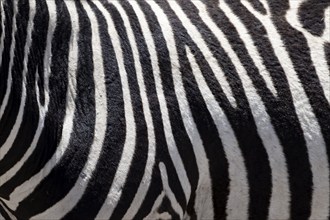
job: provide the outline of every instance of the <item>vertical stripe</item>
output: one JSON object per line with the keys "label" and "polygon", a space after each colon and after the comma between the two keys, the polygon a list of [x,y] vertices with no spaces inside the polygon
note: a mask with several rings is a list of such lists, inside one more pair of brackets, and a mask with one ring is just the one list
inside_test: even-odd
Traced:
{"label": "vertical stripe", "polygon": [[184,218],[183,217],[183,211],[182,209],[176,200],[175,196],[172,191],[169,185],[168,180],[167,170],[165,164],[162,162],[159,163],[159,168],[161,175],[162,180],[163,188],[165,192],[165,194],[169,199],[171,203],[171,205],[176,213],[179,215],[180,219]]}
{"label": "vertical stripe", "polygon": [[[13,178],[6,183],[11,193],[18,186],[22,184],[32,177],[40,171],[56,151],[56,148],[61,138],[62,126],[64,118],[66,99],[65,95],[67,90],[67,73],[68,63],[69,43],[71,32],[71,23],[67,16],[68,13],[63,3],[59,0],[56,1],[56,11],[58,14],[60,10],[63,16],[58,16],[55,26],[55,30],[52,42],[52,57],[50,67],[50,73],[56,73],[49,75],[49,100],[48,111],[45,119],[45,124],[38,142],[36,149]],[[35,185],[28,185],[27,189],[30,187],[35,191],[31,194],[23,194],[16,199],[20,201],[18,206],[16,212],[21,218],[28,218],[39,209],[41,209],[53,201],[61,193],[55,193],[57,195],[43,201],[40,205],[31,207],[31,197],[34,202],[38,201],[38,197],[43,197],[45,193],[41,190],[35,190],[36,187],[47,188],[47,186],[43,185],[43,181],[41,180]],[[45,21],[39,18],[37,23],[38,25],[38,29],[47,29],[44,27]],[[44,13],[49,12],[39,9],[40,14],[38,15],[44,18],[47,14],[48,19],[52,19],[51,15]],[[42,9],[46,8],[46,1],[43,1],[43,5],[37,6]],[[36,37],[35,44],[37,45],[41,42]],[[40,73],[41,74],[45,74],[44,81],[48,78],[46,73]],[[61,189],[65,185],[61,181]],[[26,191],[21,186],[17,188]],[[52,186],[56,185],[52,179]],[[41,68],[43,64],[37,64]],[[38,163],[36,163],[36,158],[38,158]],[[48,176],[43,176],[43,178],[48,178]],[[43,88],[47,88],[46,84]],[[47,100],[43,100],[44,104]],[[41,30],[36,33],[42,32]],[[18,195],[20,195],[18,190]]]}
{"label": "vertical stripe", "polygon": [[[43,11],[40,7],[46,7],[41,0],[36,8],[36,11],[40,10],[40,13],[37,13],[35,19],[36,20],[35,25],[36,26],[33,31],[32,38],[31,50],[28,63],[29,67],[27,73],[32,79],[35,78],[35,83],[34,87],[29,85],[33,83],[27,85],[27,105],[31,103],[31,99],[37,98],[37,102],[34,109],[29,105],[28,111],[25,107],[24,117],[20,126],[19,133],[17,134],[17,138],[11,147],[15,149],[23,148],[17,143],[19,138],[20,142],[21,141],[20,137],[25,135],[27,136],[23,144],[30,146],[29,147],[21,159],[17,162],[14,158],[16,157],[8,157],[16,164],[8,170],[3,175],[5,181],[1,182],[0,185],[4,184],[8,180],[12,178],[16,174],[31,155],[34,150],[35,150],[44,125],[45,119],[46,114],[48,110],[49,98],[49,88],[48,84],[49,76],[50,69],[48,68],[41,70],[44,74],[44,79],[45,85],[43,93],[45,94],[46,101],[43,106],[40,102],[39,95],[40,94],[39,87],[37,84],[39,74],[37,68],[43,68],[38,66],[34,72],[34,65],[32,61],[34,57],[37,53],[33,54],[36,50],[36,43],[41,49],[45,43],[45,53],[43,57],[41,56],[34,59],[40,59],[44,62],[46,67],[50,65],[46,63],[51,62],[51,45],[54,29],[52,29],[51,20],[48,20],[48,27],[46,30],[43,26],[38,27],[38,22]],[[33,123],[29,123],[29,117],[34,117],[31,115],[27,115],[28,112],[33,110],[32,109],[39,113],[38,114],[37,127]],[[36,38],[36,33],[47,38],[41,39]],[[31,135],[27,130],[36,130]],[[40,28],[44,28],[42,29],[46,32],[42,34]],[[31,138],[31,142],[28,141],[28,138]],[[45,18],[44,22],[47,21],[47,18]],[[35,74],[35,77],[30,76]],[[35,90],[35,96],[33,95],[34,91]],[[17,150],[15,153],[18,154]],[[28,125],[28,128],[25,126]],[[28,137],[29,135],[32,137]],[[39,41],[35,40],[38,39]]]}
{"label": "vertical stripe", "polygon": [[15,123],[7,139],[1,148],[0,161],[3,159],[10,149],[10,148],[17,137],[21,123],[22,123],[23,119],[24,108],[26,103],[26,85],[27,81],[26,80],[28,68],[28,59],[30,51],[30,48],[32,44],[32,40],[33,22],[36,11],[35,10],[35,6],[36,2],[33,0],[29,2],[30,9],[29,14],[29,19],[27,28],[28,32],[26,39],[26,43],[24,47],[23,69],[22,76],[23,81],[21,82],[22,84],[22,91],[18,114],[16,117]]}
{"label": "vertical stripe", "polygon": [[[171,82],[171,77],[166,77],[168,66],[164,67],[163,62],[167,62],[169,58],[167,49],[161,45],[166,45],[165,39],[163,39],[163,34],[159,27],[160,26],[154,13],[151,9],[150,6],[143,2],[139,2],[140,6],[133,1],[130,2],[139,17],[139,21],[141,22],[141,30],[142,34],[145,39],[145,49],[141,48],[141,54],[143,61],[143,67],[145,71],[144,76],[146,81],[149,102],[154,104],[149,107],[151,107],[154,124],[158,124],[155,126],[156,144],[156,161],[160,160],[165,162],[171,171],[169,174],[170,186],[175,193],[175,195],[180,203],[181,204],[185,205],[185,200],[181,185],[171,159],[168,155],[168,143],[164,133],[166,128],[163,122],[164,117],[163,112],[167,113],[166,103],[163,97],[171,93],[172,95],[172,88],[168,89],[170,91],[163,91],[161,86],[166,85]],[[135,218],[142,218],[146,216],[153,205],[152,204],[157,197],[160,190],[160,185],[159,170],[154,167],[149,188],[147,194],[135,216]],[[165,82],[163,81],[166,76]]]}
{"label": "vertical stripe", "polygon": [[[245,69],[241,66],[237,69],[245,89],[258,130],[258,132],[261,137],[267,151],[272,171],[272,196],[271,198],[268,217],[271,219],[277,219],[281,218],[285,219],[289,218],[289,214],[290,196],[288,178],[288,173],[286,165],[286,160],[280,142],[272,125],[268,114],[263,104],[261,99],[255,90],[254,86],[249,78]],[[265,68],[261,62],[261,58],[254,45],[250,35],[248,35],[248,30],[240,22],[232,11],[225,2],[218,5],[223,10],[239,32],[248,49],[260,72]],[[240,65],[240,62],[233,52],[227,52],[233,56],[234,64]],[[223,33],[217,32],[215,25],[213,31],[219,33],[218,36],[222,36],[221,38],[223,43],[228,43],[224,39]],[[266,82],[268,81],[272,82],[270,76],[268,76]]]}
{"label": "vertical stripe", "polygon": [[[82,197],[72,210],[63,217],[63,219],[75,219],[83,216],[88,219],[94,219],[106,199],[108,193],[114,178],[116,170],[120,160],[125,139],[126,124],[124,119],[125,117],[124,104],[120,74],[116,57],[112,43],[108,31],[108,25],[105,18],[93,2],[89,1],[88,3],[93,11],[98,21],[98,25],[101,42],[103,60],[103,64],[105,72],[106,87],[107,95],[107,108],[108,112],[107,119],[107,127],[103,147],[94,172]],[[136,179],[132,179],[133,182],[142,177],[141,172],[136,172]],[[146,139],[145,135],[141,135],[141,139]],[[98,189],[98,194],[95,193],[95,188]],[[144,160],[140,160],[143,167]],[[141,154],[142,158],[145,154]],[[94,201],[91,205],[90,201]],[[140,129],[144,131],[145,129]]]}
{"label": "vertical stripe", "polygon": [[10,54],[9,69],[3,68],[3,64],[4,65],[2,62],[1,69],[3,71],[8,71],[7,82],[7,88],[3,99],[0,108],[0,123],[2,118],[6,107],[7,107],[9,96],[11,90],[12,80],[12,72],[14,60],[15,50],[16,40],[15,36],[17,29],[17,19],[18,7],[18,3],[19,2],[15,1],[13,3],[13,10],[12,29],[11,37],[10,50]]}
{"label": "vertical stripe", "polygon": [[1,22],[1,26],[0,31],[1,29],[0,36],[0,67],[2,64],[2,60],[3,60],[2,58],[5,46],[4,43],[6,37],[6,33],[5,24],[8,25],[8,20],[6,24],[6,18],[4,8],[2,1],[0,3],[0,10]]}
{"label": "vertical stripe", "polygon": [[324,31],[322,37],[325,41],[330,42],[330,8],[329,6],[326,10],[325,8],[324,17],[325,26]]}
{"label": "vertical stripe", "polygon": [[[199,175],[200,175],[198,185],[207,189],[211,189],[210,182],[211,184],[210,178],[209,167],[206,154],[204,148],[203,144],[196,125],[191,112],[187,98],[187,95],[183,85],[183,77],[181,71],[178,67],[180,66],[180,58],[178,54],[177,48],[175,47],[176,43],[174,38],[174,34],[172,34],[165,38],[168,43],[169,50],[171,59],[171,65],[175,92],[177,96],[181,115],[183,121],[184,127],[187,133],[192,144],[194,153],[196,157]],[[210,209],[214,208],[213,207],[211,197],[209,197],[203,202],[211,205]],[[210,216],[203,216],[203,218],[213,218],[213,214],[211,209]],[[170,29],[163,33],[175,33]],[[198,205],[200,202],[197,197],[195,201],[198,201]],[[164,25],[164,30],[166,27]]]}
{"label": "vertical stripe", "polygon": [[[53,206],[44,212],[37,215],[33,217],[34,219],[45,218],[60,218],[63,216],[73,208],[79,200],[85,190],[95,168],[103,145],[103,141],[105,136],[107,117],[107,105],[105,85],[105,79],[103,65],[103,58],[102,58],[100,41],[99,32],[97,26],[97,22],[94,14],[90,10],[86,10],[87,15],[91,21],[92,37],[93,61],[94,69],[93,73],[95,86],[95,110],[97,113],[95,119],[94,135],[94,139],[89,152],[87,160],[80,175],[76,181],[76,183],[67,195]],[[86,7],[87,3],[85,1],[82,7]]]}
{"label": "vertical stripe", "polygon": [[[55,165],[58,160],[62,157],[68,146],[71,132],[72,132],[74,112],[75,108],[76,86],[76,74],[78,57],[77,32],[79,32],[79,27],[76,22],[73,22],[78,20],[78,16],[73,3],[72,2],[68,2],[69,7],[68,8],[71,18],[72,30],[70,42],[71,42],[69,50],[69,57],[68,72],[69,76],[68,88],[66,97],[67,101],[64,123],[62,131],[62,137],[55,153],[52,157],[39,172],[19,186],[14,190],[10,196],[10,203],[13,210],[17,208],[18,204],[30,194],[41,181],[44,177],[48,176],[48,175]],[[57,15],[55,1],[46,1],[50,15],[49,28],[47,43],[47,47],[50,51],[53,36],[51,32],[55,31]],[[46,52],[45,57],[45,68],[47,68],[46,62],[51,62],[51,60],[47,60],[48,56]]]}
{"label": "vertical stripe", "polygon": [[[243,1],[244,6],[263,24],[267,31],[270,40],[274,50],[284,69],[287,74],[288,80],[293,97],[294,104],[300,123],[302,127],[307,147],[309,159],[313,176],[313,190],[312,195],[311,216],[314,218],[323,218],[329,216],[329,173],[328,160],[325,148],[325,144],[321,134],[320,128],[305,91],[303,88],[299,79],[293,63],[287,51],[281,37],[273,23],[268,17],[255,12],[252,7]],[[302,108],[300,101],[305,99],[304,108]],[[269,12],[268,4],[264,4]],[[321,211],[320,216],[315,214]]]}
{"label": "vertical stripe", "polygon": [[132,47],[132,51],[134,55],[135,61],[135,66],[138,82],[140,89],[140,94],[142,99],[143,109],[144,114],[145,114],[148,131],[148,156],[142,180],[139,185],[137,192],[135,193],[133,201],[130,203],[130,207],[127,211],[123,219],[132,219],[136,213],[138,208],[141,206],[142,202],[146,195],[151,182],[152,171],[155,161],[155,141],[154,126],[152,120],[151,112],[150,111],[149,102],[147,98],[146,89],[144,79],[142,75],[142,69],[140,61],[139,63],[140,58],[136,39],[132,29],[129,23],[129,19],[126,13],[122,7],[118,2],[113,2],[120,14],[124,21],[128,34],[130,44]]}
{"label": "vertical stripe", "polygon": [[[193,147],[193,150],[196,156],[199,173],[203,177],[199,178],[199,185],[203,183],[200,182],[205,181],[203,184],[210,184],[210,177],[207,159],[205,153],[203,149],[203,145],[198,133],[196,126],[189,108],[182,82],[182,78],[179,67],[180,65],[176,47],[175,46],[176,44],[173,33],[175,32],[170,28],[170,25],[161,25],[163,28],[164,36],[166,40],[167,44],[169,48],[169,55],[171,58],[171,67],[174,85],[174,90],[178,100],[179,108],[181,116],[183,121],[184,127],[187,132]],[[210,186],[206,185],[205,188],[211,188]],[[187,169],[193,169],[190,165]],[[212,201],[207,201],[212,204]],[[140,10],[137,7],[136,10]],[[210,218],[213,216],[207,216]],[[210,196],[208,199],[211,200]]]}
{"label": "vertical stripe", "polygon": [[[9,74],[8,70],[10,61],[10,53],[12,45],[11,43],[14,36],[13,31],[12,33],[12,28],[14,28],[14,24],[13,19],[15,19],[15,17],[11,15],[13,14],[13,9],[12,2],[10,2],[6,4],[7,5],[2,4],[3,10],[2,16],[6,18],[2,21],[6,23],[3,30],[2,31],[2,36],[4,37],[3,46],[1,54],[0,67],[0,77],[4,79],[8,78]],[[8,84],[8,79],[6,80],[1,80],[0,83],[0,109],[4,107],[1,106],[4,105],[4,98],[7,90]],[[1,119],[3,117],[0,117],[0,121]]]}
{"label": "vertical stripe", "polygon": [[[278,99],[273,99],[272,96],[267,95],[267,90],[256,81],[254,75],[248,72],[255,85],[258,89],[258,92],[267,108],[267,111],[270,116],[271,120],[283,147],[284,154],[286,158],[289,175],[289,179],[291,198],[290,210],[291,218],[300,217],[303,215],[308,215],[309,206],[311,199],[311,195],[312,175],[308,158],[307,149],[302,130],[295,110],[289,85],[287,81],[286,75],[276,55],[263,24],[258,20],[242,5],[238,2],[226,1],[227,4],[240,20],[248,29],[259,52],[262,56],[263,61],[266,67],[271,74],[274,84],[277,89],[278,95]],[[261,36],[266,36],[268,37],[259,37]]]}
{"label": "vertical stripe", "polygon": [[228,219],[247,219],[248,215],[249,193],[248,194],[249,187],[248,185],[246,169],[244,163],[244,159],[239,149],[238,144],[230,124],[226,116],[222,110],[218,105],[212,93],[207,85],[198,65],[191,51],[187,47],[187,52],[189,61],[193,71],[194,76],[197,82],[203,97],[207,105],[208,110],[211,114],[216,125],[221,139],[222,140],[226,156],[228,160],[229,165],[230,191],[227,203],[227,208],[226,210]]}
{"label": "vertical stripe", "polygon": [[[114,46],[115,54],[118,61],[123,94],[124,100],[124,105],[126,128],[126,137],[123,149],[122,157],[117,168],[115,176],[107,196],[107,198],[103,205],[99,211],[96,218],[101,218],[105,219],[110,218],[114,209],[116,206],[118,201],[121,196],[123,186],[125,183],[130,165],[132,161],[135,148],[136,134],[134,116],[131,97],[128,82],[126,68],[125,70],[124,57],[125,55],[122,50],[119,36],[116,28],[114,22],[104,7],[100,2],[95,2],[95,4],[99,9],[107,21],[109,34],[113,37],[112,39],[112,43]],[[109,30],[116,30],[113,32]]]}
{"label": "vertical stripe", "polygon": [[[161,113],[167,145],[170,156],[173,163],[180,182],[184,192],[186,201],[187,201],[190,195],[190,184],[187,175],[186,171],[184,168],[183,162],[178,151],[178,147],[175,142],[173,135],[173,131],[171,125],[169,117],[169,111],[166,105],[166,100],[164,94],[164,89],[161,80],[161,73],[160,68],[158,63],[159,59],[157,53],[151,46],[150,51],[151,57],[155,58],[151,60],[153,61],[155,83],[156,85],[157,94],[161,109]],[[166,42],[168,42],[168,39],[165,33],[168,31],[170,32],[166,34],[171,34],[172,29],[164,13],[160,7],[154,2],[148,0],[148,4],[153,10],[156,15]],[[152,35],[150,32],[149,34],[151,37]],[[147,36],[147,32],[145,36]]]}

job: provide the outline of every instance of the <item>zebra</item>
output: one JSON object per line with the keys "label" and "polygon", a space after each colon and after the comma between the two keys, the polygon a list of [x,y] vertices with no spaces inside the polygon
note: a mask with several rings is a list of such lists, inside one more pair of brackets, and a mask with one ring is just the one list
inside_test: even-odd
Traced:
{"label": "zebra", "polygon": [[330,130],[330,2],[322,0],[125,0],[119,1],[105,0],[0,0],[0,218],[9,219],[280,219],[329,219],[330,190],[329,173]]}

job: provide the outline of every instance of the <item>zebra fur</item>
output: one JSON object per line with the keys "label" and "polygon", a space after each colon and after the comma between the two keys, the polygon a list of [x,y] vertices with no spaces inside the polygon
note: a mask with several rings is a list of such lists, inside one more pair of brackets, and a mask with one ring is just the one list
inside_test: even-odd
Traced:
{"label": "zebra fur", "polygon": [[0,218],[9,219],[234,219],[329,219],[330,189],[329,174],[330,130],[330,5],[328,1],[298,0],[152,0],[80,0],[0,0]]}

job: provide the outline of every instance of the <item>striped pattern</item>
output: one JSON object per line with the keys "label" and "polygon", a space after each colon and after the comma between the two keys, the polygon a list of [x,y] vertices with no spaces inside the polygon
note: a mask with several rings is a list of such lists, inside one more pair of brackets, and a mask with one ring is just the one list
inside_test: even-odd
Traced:
{"label": "striped pattern", "polygon": [[330,201],[329,161],[330,149],[330,7],[329,1],[265,0],[167,0],[93,0],[74,1],[70,0],[0,0],[0,218],[11,219],[143,219],[224,219],[329,219]]}

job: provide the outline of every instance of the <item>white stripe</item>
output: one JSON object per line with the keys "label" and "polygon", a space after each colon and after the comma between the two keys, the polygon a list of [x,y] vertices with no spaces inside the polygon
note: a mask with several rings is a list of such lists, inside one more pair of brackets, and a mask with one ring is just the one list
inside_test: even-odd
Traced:
{"label": "white stripe", "polygon": [[[16,138],[23,120],[24,111],[26,99],[26,77],[28,69],[27,65],[29,61],[28,59],[29,57],[32,41],[32,33],[34,25],[33,21],[36,13],[35,8],[36,3],[35,0],[31,0],[30,2],[29,0],[29,9],[30,7],[29,15],[29,19],[27,28],[27,32],[26,43],[24,49],[23,69],[22,76],[22,92],[21,97],[18,114],[16,118],[15,123],[10,133],[5,142],[1,148],[0,161],[3,159],[8,152],[12,146]],[[1,180],[1,184],[5,181],[7,180],[5,176],[2,182]]]}
{"label": "white stripe", "polygon": [[[3,199],[0,199],[0,208],[2,208],[10,218],[12,220],[17,220],[17,218],[12,214],[10,210],[9,210],[3,205],[1,204],[4,203]],[[5,219],[0,213],[0,220],[3,220],[1,219],[5,220]]]}
{"label": "white stripe", "polygon": [[[275,96],[277,96],[277,91],[273,83],[272,77],[267,69],[264,64],[261,56],[252,38],[249,33],[248,29],[244,26],[238,18],[233,12],[226,4],[225,2],[220,4],[219,3],[219,7],[226,13],[226,15],[232,24],[235,27],[239,34],[241,40],[243,41],[248,53],[252,59],[254,63],[258,69],[260,75],[264,78],[266,85],[270,91]],[[199,4],[199,1],[195,2]]]}
{"label": "white stripe", "polygon": [[[312,35],[312,34],[302,27],[302,25],[299,21],[299,7],[301,2],[293,0],[290,1],[290,9],[286,15],[286,19],[291,26],[296,29],[303,34],[307,41],[308,45],[310,49],[311,57],[313,63],[318,77],[328,103],[330,103],[330,71],[327,63],[326,56],[324,48],[324,44],[329,41],[330,35],[324,35],[328,38],[324,38]],[[330,6],[328,10],[330,12]]]}
{"label": "white stripe", "polygon": [[[198,186],[196,194],[195,203],[196,213],[198,219],[213,219],[214,217],[212,212],[213,210],[212,193],[211,189],[212,189],[210,176],[208,159],[205,152],[203,144],[196,125],[192,115],[190,107],[188,102],[186,98],[186,93],[183,84],[183,78],[179,68],[180,66],[179,59],[175,45],[175,39],[172,33],[166,40],[168,42],[169,50],[169,56],[171,57],[172,73],[175,93],[177,96],[180,112],[184,125],[186,131],[192,144],[194,153],[196,157],[198,169],[199,177]],[[200,209],[201,205],[209,210],[207,213]],[[166,31],[164,34],[169,34],[174,32],[170,31]],[[207,189],[204,191],[198,191],[201,189]],[[189,187],[189,191],[191,191],[190,186]],[[209,197],[205,197],[206,194]],[[201,199],[202,196],[205,199]]]}
{"label": "white stripe", "polygon": [[[164,198],[165,194],[165,193],[166,192],[162,191],[154,202],[153,205],[153,206],[150,212],[144,219],[144,220],[159,219],[154,217],[156,216],[158,217],[157,214],[158,214],[157,209],[161,204]],[[127,218],[122,218],[125,219]]]}
{"label": "white stripe", "polygon": [[[46,52],[44,58],[44,70],[45,76],[44,74],[45,88],[45,106],[40,106],[40,103],[38,102],[39,107],[43,116],[47,111],[49,100],[49,96],[48,79],[50,74],[51,74],[50,70],[51,60],[52,62],[51,55],[51,49],[53,36],[57,17],[56,12],[56,8],[55,1],[46,1],[49,13],[49,21],[47,39],[47,43]],[[28,180],[19,186],[14,190],[10,196],[10,202],[9,206],[14,210],[18,207],[18,204],[32,192],[42,179],[48,175],[52,167],[56,163],[54,157],[46,164],[44,168]],[[40,132],[39,126],[32,144],[31,147],[35,148],[36,142],[39,138]],[[63,132],[62,138],[69,133],[71,132]],[[44,118],[42,118],[41,122],[44,123]],[[68,65],[73,64],[70,61]],[[76,65],[76,61],[72,62]],[[22,159],[19,163],[21,164]],[[37,90],[39,88],[36,86]],[[15,169],[16,171],[19,167]],[[65,122],[64,127],[65,129]]]}
{"label": "white stripe", "polygon": [[[16,42],[15,37],[17,29],[17,23],[16,25],[17,20],[18,8],[17,3],[18,5],[18,1],[13,1],[13,10],[12,27],[12,31],[11,36],[12,38],[10,50],[10,55],[9,68],[8,72],[7,85],[6,92],[4,98],[0,107],[0,120],[1,120],[8,103],[10,93],[12,84],[12,73],[13,65],[14,61],[15,49]],[[1,154],[2,149],[1,151],[0,149],[0,157],[2,153]]]}
{"label": "white stripe", "polygon": [[137,76],[138,84],[140,89],[140,93],[142,101],[143,113],[144,111],[147,126],[148,138],[148,155],[143,177],[142,178],[141,182],[132,202],[130,203],[130,207],[127,211],[123,219],[130,219],[134,218],[146,195],[150,185],[151,181],[152,173],[155,161],[155,140],[154,127],[151,114],[144,81],[142,68],[141,66],[139,52],[137,46],[136,39],[132,29],[127,15],[120,4],[114,0],[113,4],[119,12],[124,22],[128,36],[129,42],[131,46],[135,62],[134,63]]}
{"label": "white stripe", "polygon": [[[288,53],[280,35],[271,20],[271,17],[263,15],[255,11],[250,5],[244,1],[242,2],[249,11],[262,23],[266,30],[276,55],[285,71],[293,98],[293,103],[301,125],[306,142],[312,174],[313,174],[313,189],[311,209],[311,215],[310,219],[324,219],[328,218],[329,214],[329,173],[328,160],[326,152],[326,148],[318,122],[310,105],[309,100],[304,90]],[[268,11],[269,11],[268,4],[262,0]]]}
{"label": "white stripe", "polygon": [[6,19],[5,12],[4,10],[2,1],[0,1],[0,5],[1,21],[1,26],[2,32],[0,40],[0,67],[2,64],[3,53],[4,47],[4,40],[6,35],[5,26],[5,21]]}
{"label": "white stripe", "polygon": [[[154,75],[157,93],[162,115],[162,119],[164,126],[164,130],[169,153],[175,168],[178,175],[179,180],[184,192],[186,201],[188,201],[190,196],[191,190],[190,184],[187,175],[186,171],[184,167],[182,159],[178,150],[178,147],[175,142],[169,117],[169,111],[167,108],[165,96],[163,92],[163,88],[161,80],[161,75],[158,63],[159,62],[157,52],[154,46],[156,42],[152,41],[153,42],[150,53],[151,57],[153,57],[152,61],[154,70]],[[166,42],[172,42],[171,37],[173,33],[171,26],[167,17],[159,6],[153,1],[147,1],[147,2],[155,13],[160,24],[161,29]],[[173,45],[170,45],[170,43],[167,43],[168,50],[170,51]],[[150,33],[146,33],[150,36],[153,35]]]}
{"label": "white stripe", "polygon": [[194,56],[188,47],[186,49],[188,58],[192,68],[198,86],[209,111],[217,127],[218,133],[223,145],[225,154],[228,161],[229,169],[229,177],[230,181],[229,186],[229,193],[226,210],[228,219],[247,219],[248,215],[249,193],[249,189],[247,177],[247,173],[243,157],[233,130],[226,116],[220,107],[207,84]]}
{"label": "white stripe", "polygon": [[[198,30],[191,22],[187,16],[183,13],[181,8],[180,7],[176,2],[177,1],[169,1],[168,3],[170,4],[172,8],[179,16],[183,26],[185,27],[189,35],[191,36],[193,41],[199,46],[200,50],[204,56],[205,57],[206,57],[211,68],[220,85],[221,85],[223,90],[226,95],[226,96],[233,107],[237,107],[237,104],[232,92],[231,88],[228,82],[227,78],[222,70],[219,65],[217,60],[213,55],[207,44]],[[150,5],[153,1],[147,1]]]}
{"label": "white stripe", "polygon": [[[4,181],[1,181],[0,185],[2,185],[14,176],[19,170],[34,151],[36,147],[44,125],[44,121],[46,114],[48,110],[49,98],[49,88],[48,83],[50,71],[51,53],[51,45],[54,29],[55,28],[52,24],[52,19],[50,19],[48,24],[47,43],[46,50],[44,58],[44,80],[45,84],[44,88],[45,100],[44,106],[41,105],[39,99],[39,87],[37,84],[39,75],[37,73],[38,70],[36,70],[36,77],[35,84],[39,114],[39,120],[37,129],[32,142],[30,146],[18,163],[17,163],[9,170],[4,174]],[[56,18],[54,18],[56,22]]]}
{"label": "white stripe", "polygon": [[183,212],[182,208],[178,202],[177,202],[176,198],[169,185],[168,180],[167,170],[165,164],[162,162],[159,163],[159,168],[161,176],[163,187],[164,192],[165,190],[165,195],[169,198],[171,205],[174,211],[179,215],[180,219],[184,218],[183,217]]}
{"label": "white stripe", "polygon": [[118,64],[120,75],[123,95],[124,101],[125,119],[126,127],[126,137],[121,158],[121,159],[117,168],[116,173],[106,200],[103,204],[102,208],[99,211],[96,218],[99,219],[106,219],[110,218],[121,196],[123,187],[126,181],[127,176],[133,157],[135,151],[136,143],[136,129],[133,110],[127,74],[125,67],[124,58],[125,55],[121,47],[121,43],[119,34],[111,17],[109,13],[99,1],[93,2],[99,9],[106,20],[108,25],[108,32],[111,37],[112,43]]}
{"label": "white stripe", "polygon": [[[217,127],[220,137],[222,141],[226,156],[228,160],[229,166],[230,190],[227,206],[227,215],[228,219],[237,218],[247,218],[248,196],[248,192],[247,175],[243,157],[239,148],[237,140],[230,124],[226,116],[218,104],[202,77],[198,78],[196,77],[197,82],[200,89],[210,112]],[[181,21],[189,34],[201,50],[205,53],[208,49],[202,37],[195,26],[190,21],[181,8],[175,1],[169,1],[170,6]],[[200,70],[195,61],[190,58],[190,62],[192,63],[193,75],[201,74]],[[206,56],[211,66],[212,61],[211,56]],[[188,54],[192,52],[187,49]],[[212,70],[216,72],[216,69]]]}
{"label": "white stripe", "polygon": [[93,172],[94,171],[101,152],[105,136],[107,121],[107,102],[106,95],[105,78],[103,65],[103,61],[100,38],[98,28],[98,24],[95,16],[86,2],[82,2],[84,8],[91,22],[92,36],[92,43],[94,71],[93,73],[95,86],[95,108],[96,112],[95,123],[94,138],[88,157],[87,161],[73,188],[70,191],[63,199],[45,211],[33,217],[35,219],[57,219],[61,218],[71,210],[76,205],[86,189]]}
{"label": "white stripe", "polygon": [[325,8],[324,15],[324,17],[325,27],[322,38],[329,43],[330,43],[330,6],[328,6],[326,10]]}
{"label": "white stripe", "polygon": [[[197,2],[194,2],[199,9],[205,23],[217,37],[220,43],[234,64],[245,91],[257,127],[258,133],[262,140],[268,155],[272,174],[272,195],[270,201],[270,206],[269,219],[285,219],[289,218],[289,203],[290,199],[288,177],[286,162],[281,144],[271,123],[270,118],[264,106],[261,98],[258,94],[251,80],[241,62],[231,46],[225,34],[216,25],[208,15],[205,5]],[[235,15],[224,2],[218,5],[223,9],[225,13],[229,15],[232,19]],[[238,26],[243,27],[237,18],[234,24]],[[249,35],[245,34],[242,38],[248,38],[252,41]],[[246,29],[244,33],[249,33]],[[251,47],[247,47],[248,51]]]}
{"label": "white stripe", "polygon": [[[182,76],[179,67],[179,59],[175,45],[176,44],[171,26],[168,24],[162,23],[160,26],[164,29],[163,32],[167,43],[169,54],[171,58],[171,66],[175,92],[178,100],[180,111],[185,128],[193,146],[193,149],[196,156],[199,174],[200,174],[199,183],[198,185],[210,190],[203,192],[199,192],[204,194],[211,193],[211,182],[210,178],[208,162],[204,148],[191,112],[186,96],[184,89],[182,80]],[[198,195],[201,194],[197,194],[196,200],[197,214],[201,214],[201,210],[198,209],[202,202],[206,203],[210,205],[210,211],[207,216],[199,216],[202,218],[206,218],[210,219],[214,217],[212,211],[213,207],[212,202],[212,195],[209,195],[207,201],[200,201]],[[137,10],[141,13],[138,7],[136,2],[130,4],[134,5]],[[144,27],[148,27],[146,21],[142,26]],[[145,35],[152,36],[149,29],[147,34]],[[190,185],[185,187],[189,187],[189,195],[191,190]],[[145,17],[144,19],[140,18],[139,20],[145,21]],[[160,22],[164,22],[165,18]]]}

